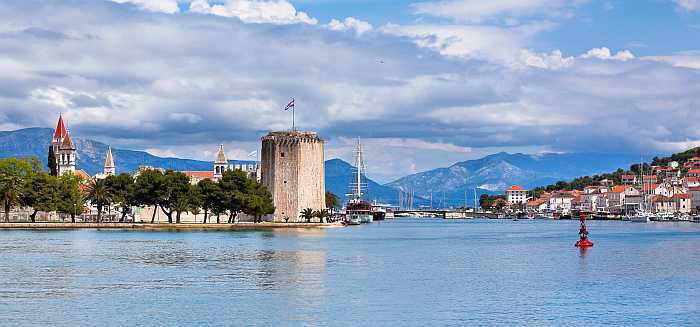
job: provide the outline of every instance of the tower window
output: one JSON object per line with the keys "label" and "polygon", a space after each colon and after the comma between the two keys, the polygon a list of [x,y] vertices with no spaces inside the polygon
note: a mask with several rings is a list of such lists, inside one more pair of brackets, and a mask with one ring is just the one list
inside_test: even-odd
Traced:
{"label": "tower window", "polygon": [[283,157],[285,157],[285,153],[283,152],[281,152],[280,156]]}

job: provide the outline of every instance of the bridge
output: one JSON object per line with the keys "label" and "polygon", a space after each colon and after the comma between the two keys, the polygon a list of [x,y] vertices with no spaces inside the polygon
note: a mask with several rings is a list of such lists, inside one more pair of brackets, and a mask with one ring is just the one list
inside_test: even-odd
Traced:
{"label": "bridge", "polygon": [[497,215],[492,213],[478,212],[457,211],[453,210],[437,209],[402,209],[398,210],[394,210],[395,217],[407,216],[436,216],[443,219],[459,219],[482,218],[497,218]]}

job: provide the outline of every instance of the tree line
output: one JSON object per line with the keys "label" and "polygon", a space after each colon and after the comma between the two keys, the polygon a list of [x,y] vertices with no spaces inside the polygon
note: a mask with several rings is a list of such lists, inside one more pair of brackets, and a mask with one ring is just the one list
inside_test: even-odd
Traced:
{"label": "tree line", "polygon": [[55,212],[70,215],[72,223],[82,212],[88,202],[97,209],[97,221],[101,222],[105,208],[117,208],[120,215],[119,222],[124,222],[132,207],[137,206],[154,206],[151,222],[152,224],[159,209],[167,216],[169,223],[179,223],[183,213],[204,214],[203,224],[213,215],[220,224],[220,215],[228,215],[228,223],[235,222],[238,214],[245,214],[254,218],[254,222],[262,222],[262,217],[275,212],[270,192],[260,183],[249,178],[245,172],[238,170],[225,171],[218,181],[205,179],[193,185],[186,175],[176,171],[144,170],[137,178],[125,173],[100,179],[84,181],[79,176],[71,174],[55,176],[42,170],[40,161],[35,158],[28,159],[9,158],[0,160],[0,200],[3,205],[5,223],[9,221],[9,212],[14,207],[29,207],[33,208],[30,218],[33,223],[38,212]]}

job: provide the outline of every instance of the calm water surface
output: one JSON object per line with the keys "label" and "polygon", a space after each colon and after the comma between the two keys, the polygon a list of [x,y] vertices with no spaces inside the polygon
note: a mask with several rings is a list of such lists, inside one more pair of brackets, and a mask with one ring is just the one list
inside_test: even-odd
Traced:
{"label": "calm water surface", "polygon": [[309,326],[325,326],[562,325],[698,325],[700,320],[700,224],[591,222],[590,228],[595,247],[584,253],[572,246],[577,237],[577,221],[493,221],[398,220],[340,229],[304,231],[240,232],[51,231],[0,231],[0,326],[44,325],[49,326]]}

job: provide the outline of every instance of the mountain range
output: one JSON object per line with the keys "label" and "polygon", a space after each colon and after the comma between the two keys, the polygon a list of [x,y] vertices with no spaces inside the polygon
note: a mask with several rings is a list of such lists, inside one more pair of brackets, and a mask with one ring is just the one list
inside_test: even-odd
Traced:
{"label": "mountain range", "polygon": [[487,156],[481,159],[459,162],[445,168],[440,168],[410,175],[391,182],[385,185],[395,189],[412,190],[415,195],[427,198],[432,194],[435,204],[440,205],[444,196],[447,205],[458,206],[463,204],[466,200],[471,205],[475,193],[501,193],[511,185],[517,185],[529,188],[550,184],[561,180],[569,180],[575,177],[609,172],[619,168],[626,168],[638,159],[635,155],[623,154],[575,153],[551,153],[539,155],[511,154],[502,152]]}
{"label": "mountain range", "polygon": [[[445,168],[439,168],[407,176],[383,185],[376,182],[369,178],[364,178],[367,184],[366,199],[388,203],[397,204],[399,190],[413,191],[415,195],[414,204],[427,204],[432,192],[434,206],[440,206],[443,199],[446,206],[459,206],[464,204],[466,198],[468,205],[472,205],[475,189],[478,194],[487,193],[491,194],[500,193],[509,186],[515,184],[528,188],[552,183],[561,180],[567,180],[580,176],[612,171],[618,168],[625,168],[639,159],[634,155],[619,154],[619,155],[587,153],[529,155],[521,154],[498,153],[479,159],[459,162]],[[53,133],[53,129],[43,128],[28,128],[19,130],[0,132],[0,158],[37,156],[46,166],[47,152]],[[206,161],[155,156],[146,152],[113,148],[113,154],[117,167],[117,172],[134,172],[141,164],[177,170],[212,170],[212,162]],[[92,175],[102,171],[107,145],[90,139],[74,138],[74,142],[77,148],[77,167]],[[329,159],[325,164],[326,189],[336,194],[345,200],[353,174],[354,168],[348,163],[340,159]],[[251,162],[247,161],[230,160],[231,164]]]}

